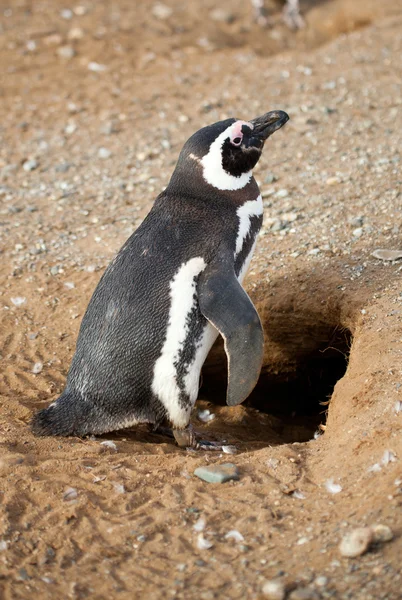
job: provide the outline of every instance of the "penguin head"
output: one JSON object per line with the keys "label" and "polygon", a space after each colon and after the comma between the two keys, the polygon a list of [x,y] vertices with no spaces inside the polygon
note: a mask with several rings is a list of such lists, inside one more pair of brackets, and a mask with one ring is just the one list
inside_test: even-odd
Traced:
{"label": "penguin head", "polygon": [[243,188],[250,180],[252,176],[252,171],[261,156],[265,141],[288,121],[288,115],[282,111],[272,111],[250,121],[237,120],[232,118],[215,123],[201,129],[191,136],[184,146],[179,158],[178,167],[185,166],[186,170],[190,170],[189,160],[201,166],[203,179],[209,184],[220,190],[235,190]]}

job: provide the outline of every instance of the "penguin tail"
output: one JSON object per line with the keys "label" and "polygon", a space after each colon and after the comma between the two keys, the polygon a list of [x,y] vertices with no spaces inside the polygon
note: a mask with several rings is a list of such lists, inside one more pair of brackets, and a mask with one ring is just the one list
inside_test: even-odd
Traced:
{"label": "penguin tail", "polygon": [[35,436],[65,436],[74,435],[81,436],[86,434],[84,423],[82,405],[74,396],[71,392],[65,391],[60,397],[46,408],[35,414],[31,423],[31,427]]}

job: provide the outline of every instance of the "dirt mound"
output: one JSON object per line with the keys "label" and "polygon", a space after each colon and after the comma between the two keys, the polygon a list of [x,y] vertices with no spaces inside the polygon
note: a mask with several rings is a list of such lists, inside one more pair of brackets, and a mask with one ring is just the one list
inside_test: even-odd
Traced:
{"label": "dirt mound", "polygon": [[[270,3],[273,28],[260,29],[252,20],[251,3],[239,2],[203,3],[87,2],[69,7],[59,2],[12,2],[2,11],[2,100],[0,104],[0,236],[1,371],[0,382],[0,596],[6,600],[32,598],[176,598],[180,599],[261,598],[266,579],[280,579],[293,599],[307,587],[310,598],[396,599],[400,597],[401,506],[402,496],[401,388],[402,315],[399,262],[382,262],[371,255],[376,248],[401,249],[400,100],[402,14],[393,2],[302,2],[307,28],[293,34],[280,23],[280,6]],[[182,451],[168,439],[139,428],[95,439],[34,439],[28,427],[32,414],[62,391],[84,309],[106,265],[150,208],[156,195],[166,184],[184,140],[200,126],[231,115],[249,119],[277,107],[288,112],[292,120],[269,142],[256,172],[265,205],[264,227],[246,285],[264,323],[266,342],[263,372],[256,390],[243,407],[229,408],[224,405],[225,361],[221,346],[214,347],[204,372],[204,386],[193,419],[196,428],[237,448],[232,456]],[[395,535],[389,543],[372,542],[368,552],[355,559],[344,558],[337,547],[344,535],[355,527],[387,524]],[[204,483],[193,475],[196,466],[234,461],[241,479],[220,486]],[[198,409],[209,409],[216,417],[207,423],[198,420]]]}

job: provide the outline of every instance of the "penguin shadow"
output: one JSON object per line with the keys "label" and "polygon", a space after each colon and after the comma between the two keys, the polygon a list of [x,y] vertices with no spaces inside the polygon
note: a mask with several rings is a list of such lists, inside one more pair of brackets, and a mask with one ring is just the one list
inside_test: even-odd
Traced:
{"label": "penguin shadow", "polygon": [[257,385],[243,405],[234,408],[225,406],[227,378],[227,363],[222,340],[217,340],[210,353],[203,368],[203,382],[198,403],[216,416],[208,425],[208,429],[218,437],[224,435],[235,445],[250,449],[250,444],[256,449],[263,446],[307,441],[324,432],[329,402],[336,383],[343,377],[347,369],[353,338],[353,329],[362,308],[370,295],[370,289],[361,290],[361,285],[352,285],[346,294],[340,264],[338,269],[333,265],[330,271],[324,267],[310,270],[299,270],[284,278],[277,277],[268,282],[254,277],[250,282],[252,287],[246,286],[262,320],[265,337],[263,366]]}

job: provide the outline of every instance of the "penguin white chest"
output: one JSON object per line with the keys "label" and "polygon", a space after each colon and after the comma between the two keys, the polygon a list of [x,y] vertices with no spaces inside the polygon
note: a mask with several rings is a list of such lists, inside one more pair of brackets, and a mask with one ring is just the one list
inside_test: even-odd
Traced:
{"label": "penguin white chest", "polygon": [[[186,426],[192,406],[183,407],[180,402],[181,391],[177,381],[177,363],[189,332],[190,314],[196,306],[197,300],[196,288],[198,275],[207,267],[203,257],[195,257],[180,266],[170,283],[170,306],[167,329],[161,353],[154,366],[152,390],[164,406],[170,419],[176,427]],[[194,386],[192,381],[186,381],[186,391],[189,396],[190,389]],[[189,373],[193,371],[192,364],[189,368]],[[197,393],[198,391],[198,376],[197,378]]]}

